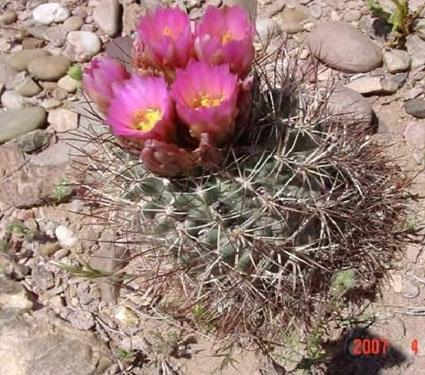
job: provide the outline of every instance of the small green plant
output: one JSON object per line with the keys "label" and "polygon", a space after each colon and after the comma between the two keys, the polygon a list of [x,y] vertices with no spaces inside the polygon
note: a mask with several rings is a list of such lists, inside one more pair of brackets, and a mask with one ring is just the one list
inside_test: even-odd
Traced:
{"label": "small green plant", "polygon": [[[18,237],[25,238],[26,241],[31,242],[32,242],[39,232],[31,229],[26,226],[25,225],[22,221],[15,219],[17,220],[13,220],[7,225],[6,229],[6,233],[9,235],[14,235]],[[5,246],[0,244],[0,249]]]}
{"label": "small green plant", "polygon": [[392,29],[391,31],[395,39],[393,43],[395,45],[403,45],[406,37],[413,31],[413,25],[415,20],[417,19],[424,8],[424,6],[419,7],[413,14],[409,9],[409,5],[408,0],[391,0],[395,5],[395,10],[391,13],[384,10],[378,0],[365,0],[373,13],[384,20],[390,25]]}
{"label": "small green plant", "polygon": [[66,271],[75,277],[79,277],[84,278],[90,280],[94,280],[100,278],[107,278],[116,277],[113,273],[107,272],[92,268],[87,262],[81,262],[83,263],[76,266],[70,265],[58,262],[53,262],[54,265]]}
{"label": "small green plant", "polygon": [[65,198],[70,196],[72,193],[72,189],[70,185],[70,181],[66,178],[64,176],[54,187],[54,195],[57,201],[61,201]]}
{"label": "small green plant", "polygon": [[12,247],[10,243],[11,242],[9,242],[5,240],[0,240],[0,252],[6,252]]}
{"label": "small green plant", "polygon": [[151,343],[152,350],[156,353],[162,354],[167,357],[173,355],[176,351],[179,344],[182,340],[182,336],[178,333],[174,331],[168,332],[162,332],[158,330],[153,331],[149,331],[150,335],[153,339]]}
{"label": "small green plant", "polygon": [[217,357],[222,359],[220,365],[212,372],[215,373],[221,374],[224,370],[230,366],[237,370],[236,364],[239,362],[233,358],[233,354],[235,342],[231,342],[231,343],[223,347],[220,347],[215,353],[212,357]]}
{"label": "small green plant", "polygon": [[134,351],[122,349],[123,348],[117,348],[115,351],[117,358],[123,362],[128,363],[132,363],[134,362],[136,358],[136,354]]}
{"label": "small green plant", "polygon": [[339,272],[335,274],[334,275],[332,282],[332,290],[335,295],[337,295],[341,296],[346,292],[349,290],[354,288],[356,284],[355,271],[354,269],[347,269],[349,270],[344,270]]}

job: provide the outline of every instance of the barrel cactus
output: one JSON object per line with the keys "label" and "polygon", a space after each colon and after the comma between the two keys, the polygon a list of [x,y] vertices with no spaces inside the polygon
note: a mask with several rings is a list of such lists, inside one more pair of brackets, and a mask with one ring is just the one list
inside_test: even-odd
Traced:
{"label": "barrel cactus", "polygon": [[[86,188],[102,210],[107,207],[109,223],[123,240],[131,245],[134,256],[139,258],[139,282],[143,290],[163,299],[154,299],[155,307],[175,317],[183,317],[197,327],[212,329],[221,334],[246,332],[257,335],[273,335],[273,328],[295,317],[305,322],[314,315],[318,301],[327,299],[333,292],[331,286],[334,274],[354,268],[357,282],[354,288],[365,289],[375,286],[388,262],[401,245],[400,240],[405,232],[401,226],[407,200],[400,172],[388,161],[382,148],[365,130],[360,120],[344,121],[331,115],[328,106],[331,89],[312,86],[300,76],[296,58],[291,58],[282,47],[273,58],[256,62],[248,88],[239,89],[238,112],[233,119],[230,111],[214,124],[209,116],[203,123],[175,133],[169,131],[171,113],[156,133],[151,133],[151,121],[157,121],[153,110],[137,120],[144,132],[135,141],[122,133],[110,136],[118,126],[112,121],[109,128],[93,127],[87,136],[97,147],[87,171]],[[179,78],[179,68],[167,63],[163,75],[167,84]],[[221,104],[220,100],[204,94],[199,104],[209,108]],[[118,117],[120,109],[124,117],[126,109],[115,105],[112,98],[108,119]],[[241,83],[246,81],[246,61],[235,68]],[[115,92],[118,99],[127,83],[103,93]],[[152,63],[158,54],[152,47],[147,62]],[[191,118],[192,114],[177,108],[178,116]],[[99,104],[103,113],[110,97]],[[137,58],[143,56],[136,44]],[[172,97],[179,104],[179,95]],[[223,49],[228,41],[222,39]],[[213,125],[219,123],[217,133]],[[175,32],[165,29],[167,35]],[[116,76],[123,80],[124,73]]]}

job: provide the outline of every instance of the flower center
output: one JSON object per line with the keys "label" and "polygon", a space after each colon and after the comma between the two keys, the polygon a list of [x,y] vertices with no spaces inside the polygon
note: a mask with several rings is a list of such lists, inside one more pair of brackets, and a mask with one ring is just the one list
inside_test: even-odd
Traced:
{"label": "flower center", "polygon": [[141,110],[141,109],[136,111],[134,118],[135,127],[139,130],[144,131],[144,132],[149,131],[161,120],[162,116],[162,112],[158,109],[147,108],[149,109]]}
{"label": "flower center", "polygon": [[226,33],[222,35],[221,39],[222,45],[226,45],[228,43],[232,40],[232,31],[228,30],[227,32],[226,30]]}
{"label": "flower center", "polygon": [[195,109],[198,109],[200,107],[205,107],[207,108],[219,106],[224,99],[222,95],[220,95],[214,96],[209,93],[200,93],[197,99],[195,99],[194,106]]}
{"label": "flower center", "polygon": [[164,27],[163,31],[163,35],[173,39],[175,39],[175,36],[172,31],[167,25],[166,27]]}

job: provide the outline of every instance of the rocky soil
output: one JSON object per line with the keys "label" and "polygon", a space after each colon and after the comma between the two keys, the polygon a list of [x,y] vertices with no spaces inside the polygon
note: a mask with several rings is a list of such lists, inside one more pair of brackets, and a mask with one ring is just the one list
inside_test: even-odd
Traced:
{"label": "rocky soil", "polygon": [[[159,2],[154,0],[28,0],[0,0],[0,93],[1,97],[0,126],[0,364],[0,375],[107,374],[209,374],[222,363],[208,338],[195,338],[160,319],[148,319],[144,308],[147,304],[136,278],[120,285],[114,278],[102,277],[121,269],[133,270],[131,262],[124,262],[128,245],[114,245],[114,232],[105,226],[104,218],[90,216],[90,207],[81,199],[84,192],[79,189],[80,163],[93,148],[82,137],[93,122],[88,115],[89,107],[79,88],[79,82],[67,75],[70,66],[87,63],[90,59],[106,50],[108,54],[125,59],[129,40],[142,13]],[[256,46],[270,51],[278,46],[280,35],[287,36],[291,54],[298,54],[301,66],[312,57],[320,62],[318,77],[305,77],[325,86],[330,81],[339,83],[329,100],[333,113],[344,121],[355,117],[377,128],[376,138],[393,145],[389,150],[406,174],[417,174],[412,192],[424,196],[425,130],[425,16],[417,22],[416,32],[407,38],[405,50],[389,48],[386,37],[388,30],[377,23],[362,0],[259,0],[257,10],[249,0],[229,0],[224,3],[245,5],[257,22]],[[344,356],[329,370],[329,374],[411,375],[423,373],[425,365],[425,278],[422,245],[409,245],[403,258],[393,267],[380,295],[367,310],[378,318],[370,328],[371,334],[387,339],[393,349],[393,358],[357,358]],[[271,367],[263,356],[254,352],[237,350],[233,355],[237,369],[227,366],[222,374],[284,374],[281,369]],[[206,5],[203,1],[181,0],[174,2],[189,11],[192,19],[200,18]],[[423,201],[413,205],[409,225],[416,227],[423,224]],[[423,0],[408,0],[413,11],[423,4]],[[418,340],[418,354],[412,352],[412,342]],[[390,10],[392,1],[382,0],[383,7]],[[85,264],[84,272],[78,272],[77,265]],[[207,2],[220,6],[221,0]]]}

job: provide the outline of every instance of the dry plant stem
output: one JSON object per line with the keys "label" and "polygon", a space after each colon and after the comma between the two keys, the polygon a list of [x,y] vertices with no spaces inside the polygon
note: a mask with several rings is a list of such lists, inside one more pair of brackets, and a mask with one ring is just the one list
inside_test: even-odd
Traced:
{"label": "dry plant stem", "polygon": [[[295,317],[300,324],[311,324],[320,309],[321,301],[329,301],[332,275],[339,271],[354,268],[359,281],[355,293],[344,296],[344,300],[356,302],[355,296],[374,289],[385,272],[385,267],[412,233],[400,227],[410,196],[403,189],[410,183],[399,184],[403,177],[393,162],[384,156],[383,147],[372,141],[361,123],[338,123],[328,112],[328,98],[333,86],[323,88],[305,83],[305,74],[314,74],[318,67],[314,63],[308,71],[300,69],[298,56],[291,56],[284,46],[272,56],[268,56],[257,62],[255,69],[256,80],[251,122],[237,130],[234,143],[227,148],[223,165],[213,171],[203,170],[200,174],[169,179],[156,177],[146,172],[138,160],[115,142],[106,129],[94,124],[84,136],[97,148],[87,164],[76,165],[87,176],[84,184],[87,200],[97,206],[92,215],[104,218],[105,225],[120,233],[122,241],[132,248],[132,262],[138,262],[139,280],[142,290],[151,292],[152,310],[182,320],[201,332],[209,326],[220,338],[228,335],[255,336],[271,340],[274,332]],[[216,235],[211,243],[210,234]]]}

